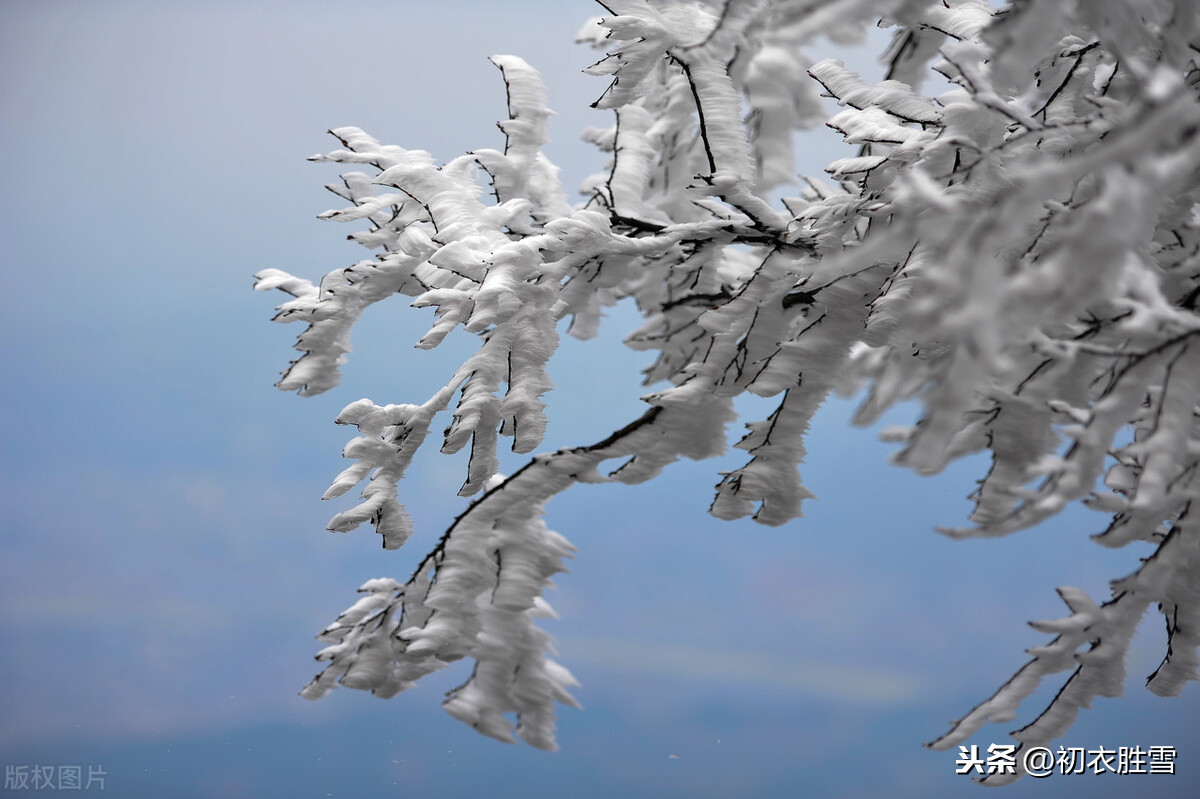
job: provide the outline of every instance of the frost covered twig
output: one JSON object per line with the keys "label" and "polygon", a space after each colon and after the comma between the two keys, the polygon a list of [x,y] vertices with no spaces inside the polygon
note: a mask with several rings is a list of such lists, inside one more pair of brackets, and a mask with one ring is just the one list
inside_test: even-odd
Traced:
{"label": "frost covered twig", "polygon": [[[313,395],[336,385],[353,325],[366,308],[398,293],[436,311],[436,322],[416,346],[432,349],[459,326],[480,345],[440,389],[418,404],[351,403],[337,419],[359,431],[342,454],[353,461],[325,494],[333,498],[366,481],[360,503],[329,522],[340,533],[370,521],[392,549],[412,532],[396,488],[439,413],[452,411],[441,450],[471,449],[461,496],[477,496],[404,585],[385,579],[363,585],[364,597],[321,634],[329,665],[304,692],[313,698],[340,684],[389,696],[455,659],[475,659],[473,677],[446,700],[447,711],[491,736],[553,749],[553,709],[573,682],[532,620],[552,612],[540,595],[572,547],[541,521],[544,502],[577,482],[646,481],[677,457],[704,458],[721,451],[734,397],[747,392],[779,400],[737,445],[750,460],[721,476],[711,513],[779,525],[798,517],[807,492],[797,470],[809,420],[830,391],[868,390],[855,421],[867,424],[901,401],[919,401],[924,417],[902,434],[897,462],[928,474],[969,453],[987,451],[993,463],[975,493],[971,527],[942,531],[955,538],[1004,535],[1037,524],[1078,500],[1113,517],[1096,541],[1109,547],[1149,541],[1157,550],[1100,605],[1073,588],[1059,590],[1072,615],[1034,627],[1057,636],[995,694],[931,745],[950,747],[989,721],[1007,721],[1043,678],[1075,669],[1049,708],[1014,736],[1026,746],[1058,737],[1092,698],[1121,692],[1126,649],[1139,618],[1154,603],[1166,617],[1168,654],[1149,687],[1170,694],[1196,676],[1200,594],[1193,503],[1200,500],[1200,82],[1198,9],[1181,0],[1150,4],[1017,2],[996,12],[984,0],[695,3],[612,0],[580,36],[609,54],[588,70],[612,81],[595,105],[613,111],[614,126],[586,134],[609,158],[573,207],[544,154],[550,111],[538,73],[515,56],[495,56],[509,96],[504,150],[479,149],[439,165],[429,153],[383,145],[354,127],[334,130],[342,148],[313,160],[368,165],[374,172],[348,172],[332,191],[351,205],[322,217],[370,224],[350,237],[378,254],[312,283],[275,269],[260,271],[257,287],[290,294],[275,319],[307,323],[279,387]],[[539,447],[547,424],[544,401],[561,319],[579,339],[596,335],[604,309],[629,298],[644,316],[626,343],[659,354],[645,373],[646,413],[599,444],[539,455],[507,479],[497,475],[499,437],[523,454]],[[845,107],[827,123],[858,151],[829,165],[833,186],[809,178],[804,193],[775,202],[775,191],[794,177],[792,134],[822,121],[819,92]],[[872,84],[837,61],[809,57],[817,33],[845,40],[874,18],[895,29],[884,81]],[[920,93],[929,62],[954,88],[933,98]],[[625,462],[608,476],[596,469],[611,457]]]}

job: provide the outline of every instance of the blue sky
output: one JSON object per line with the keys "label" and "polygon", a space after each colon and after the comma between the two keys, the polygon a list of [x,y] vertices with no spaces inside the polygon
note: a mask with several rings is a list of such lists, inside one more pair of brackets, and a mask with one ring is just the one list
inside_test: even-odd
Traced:
{"label": "blue sky", "polygon": [[[314,218],[338,201],[322,189],[338,171],[303,159],[334,147],[326,128],[356,124],[384,141],[430,150],[441,159],[501,143],[504,89],[487,55],[515,52],[544,73],[556,117],[549,153],[571,187],[604,164],[577,135],[608,117],[587,107],[606,84],[579,71],[596,58],[571,39],[594,8],[585,2],[438,3],[78,2],[0,3],[0,256],[7,303],[0,317],[0,439],[5,453],[0,491],[0,764],[103,765],[108,794],[121,797],[424,796],[702,796],[959,797],[977,789],[953,773],[955,754],[920,748],[1021,666],[1023,649],[1046,641],[1023,622],[1063,615],[1054,586],[1077,585],[1104,599],[1107,580],[1132,570],[1141,551],[1109,552],[1085,540],[1105,519],[1082,510],[1001,541],[949,542],[931,528],[963,520],[979,461],[924,479],[886,465],[888,447],[848,423],[851,404],[831,401],[814,425],[803,475],[816,495],[802,519],[777,529],[708,518],[711,485],[738,457],[677,465],[649,486],[580,486],[550,504],[548,521],[580,549],[550,598],[562,618],[549,624],[586,710],[561,709],[558,754],[483,739],[440,711],[441,693],[465,677],[454,668],[387,702],[344,689],[314,704],[295,694],[315,671],[313,635],[354,599],[353,588],[373,576],[405,577],[457,511],[464,459],[424,452],[401,490],[419,530],[405,550],[385,554],[368,530],[338,537],[323,530],[336,507],[319,502],[350,433],[331,422],[351,400],[414,401],[442,384],[471,343],[461,332],[430,353],[411,349],[431,318],[396,299],[363,319],[340,387],[307,400],[271,388],[299,329],[267,322],[278,298],[250,291],[252,273],[271,266],[313,279],[363,256],[335,224]],[[1161,620],[1148,617],[1134,646],[1126,697],[1097,702],[1061,743],[1089,748],[1165,744],[1179,749],[1178,775],[1023,780],[1013,796],[1190,796],[1200,781],[1197,688],[1163,701],[1139,687],[1162,653]],[[546,450],[594,441],[640,414],[638,372],[647,359],[620,346],[635,314],[618,308],[593,342],[565,340],[553,363]],[[832,131],[817,131],[803,141],[810,173],[843,153]],[[1004,743],[1007,727],[993,726],[971,740]],[[1030,720],[1050,694],[1045,689],[1021,714]],[[744,403],[749,420],[768,412],[765,403]]]}

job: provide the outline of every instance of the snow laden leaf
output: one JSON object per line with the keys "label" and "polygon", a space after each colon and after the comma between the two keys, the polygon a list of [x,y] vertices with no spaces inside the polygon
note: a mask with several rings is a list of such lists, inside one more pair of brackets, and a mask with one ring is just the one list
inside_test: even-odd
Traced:
{"label": "snow laden leaf", "polygon": [[[612,125],[583,134],[607,159],[572,206],[545,154],[551,114],[538,73],[515,56],[494,56],[509,97],[503,149],[479,149],[442,163],[427,152],[383,145],[355,127],[333,130],[342,147],[314,160],[361,166],[328,188],[347,205],[321,217],[368,226],[349,235],[375,255],[313,283],[273,268],[260,271],[256,287],[287,292],[275,320],[306,324],[279,387],[312,395],[336,386],[354,324],[371,304],[399,294],[436,315],[417,347],[432,350],[456,329],[479,343],[438,392],[403,404],[350,403],[336,421],[358,428],[326,499],[365,483],[358,505],[336,515],[328,528],[343,533],[369,521],[394,549],[413,531],[396,489],[439,414],[448,413],[443,452],[471,451],[461,495],[474,498],[404,584],[381,578],[321,636],[325,669],[304,692],[314,699],[339,684],[388,697],[452,661],[473,659],[473,674],[446,699],[446,711],[490,736],[553,749],[554,704],[569,703],[572,680],[534,620],[553,614],[542,595],[573,549],[541,518],[546,501],[577,483],[643,482],[680,457],[707,458],[722,453],[734,398],[747,392],[775,401],[769,417],[746,423],[744,464],[721,473],[711,513],[781,526],[802,514],[804,434],[828,392],[865,393],[855,421],[867,425],[902,401],[922,406],[918,424],[888,431],[897,463],[928,475],[973,452],[991,456],[967,526],[942,531],[952,538],[1000,536],[1041,523],[1077,501],[1112,518],[1093,538],[1103,546],[1149,545],[1154,551],[1100,603],[1074,588],[1059,589],[1071,615],[1032,626],[1054,638],[992,696],[930,745],[952,747],[990,722],[1007,723],[1043,680],[1071,672],[1047,710],[1013,735],[1024,746],[1041,746],[1062,734],[1094,697],[1120,694],[1129,640],[1151,606],[1165,616],[1167,654],[1148,687],[1172,695],[1197,676],[1200,635],[1200,408],[1200,19],[1194,3],[1024,0],[996,10],[982,0],[751,0],[737,3],[610,0],[579,37],[607,54],[587,71],[611,81],[595,105],[612,113]],[[625,343],[658,354],[645,373],[645,413],[600,442],[538,455],[508,478],[497,474],[499,437],[530,453],[542,443],[559,323],[582,340],[598,334],[605,309],[625,299],[644,316]],[[854,41],[875,22],[893,29],[882,82],[868,81],[837,60],[818,58],[822,39]],[[821,120],[849,146],[820,179],[795,180],[793,134]],[[952,87],[932,97],[922,93],[932,70]],[[821,119],[820,93],[839,103],[833,118]],[[778,197],[779,187],[799,182],[795,196]]]}

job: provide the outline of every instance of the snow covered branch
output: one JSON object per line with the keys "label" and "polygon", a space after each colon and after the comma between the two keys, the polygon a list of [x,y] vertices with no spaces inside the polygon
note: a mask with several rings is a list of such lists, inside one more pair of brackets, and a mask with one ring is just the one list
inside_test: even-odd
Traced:
{"label": "snow covered branch", "polygon": [[[367,307],[399,293],[437,318],[417,347],[432,349],[460,325],[480,345],[439,390],[418,404],[351,403],[336,420],[359,430],[342,454],[355,462],[333,481],[327,499],[367,481],[359,505],[334,517],[328,528],[342,533],[369,521],[393,549],[413,531],[396,489],[437,415],[451,410],[441,451],[471,450],[461,496],[477,496],[407,581],[370,580],[361,599],[321,634],[327,667],[303,692],[314,699],[339,683],[389,696],[457,658],[474,658],[475,673],[445,701],[448,712],[493,737],[553,748],[554,702],[570,703],[570,673],[546,656],[551,644],[532,620],[553,613],[540,595],[573,549],[541,521],[545,501],[578,482],[646,481],[679,456],[698,459],[721,453],[733,398],[745,392],[779,399],[769,418],[747,423],[745,465],[722,475],[710,512],[779,526],[798,517],[807,494],[798,471],[809,421],[830,391],[868,391],[855,421],[868,424],[901,400],[923,405],[921,422],[904,432],[896,462],[930,475],[971,452],[988,451],[993,465],[976,490],[972,526],[942,531],[955,538],[1004,535],[1042,522],[1078,500],[1113,517],[1095,541],[1110,547],[1149,541],[1157,550],[1100,605],[1076,589],[1059,590],[1072,615],[1032,626],[1056,637],[996,693],[930,746],[951,747],[988,722],[1005,722],[1045,676],[1075,670],[1047,710],[1013,735],[1024,745],[1041,745],[1062,733],[1093,697],[1119,695],[1132,631],[1151,604],[1167,619],[1167,657],[1148,685],[1157,693],[1178,693],[1200,664],[1200,534],[1193,507],[1200,497],[1200,11],[1182,0],[1146,4],[1018,2],[995,12],[984,0],[849,0],[820,4],[791,0],[685,3],[613,0],[579,37],[608,54],[587,71],[612,80],[595,105],[613,112],[613,126],[585,134],[609,159],[573,207],[544,153],[550,112],[538,72],[516,56],[494,56],[509,96],[504,149],[478,149],[439,165],[430,153],[383,145],[354,127],[332,131],[342,148],[312,160],[364,165],[330,189],[351,205],[322,217],[370,224],[350,237],[377,254],[313,283],[272,268],[259,273],[256,287],[289,293],[275,320],[306,324],[279,388],[312,395],[335,387],[353,326]],[[625,342],[659,354],[645,374],[647,412],[600,443],[539,455],[507,479],[497,473],[500,435],[522,454],[540,446],[560,320],[579,339],[597,335],[604,308],[633,299],[645,318]],[[777,198],[795,176],[793,133],[821,122],[820,92],[845,108],[826,123],[854,149],[827,167],[833,185],[809,178],[800,196]],[[817,34],[843,41],[875,21],[894,30],[884,82],[870,83],[838,61],[812,58]],[[920,91],[930,67],[954,87],[932,98]],[[625,462],[607,476],[596,469],[611,457]]]}

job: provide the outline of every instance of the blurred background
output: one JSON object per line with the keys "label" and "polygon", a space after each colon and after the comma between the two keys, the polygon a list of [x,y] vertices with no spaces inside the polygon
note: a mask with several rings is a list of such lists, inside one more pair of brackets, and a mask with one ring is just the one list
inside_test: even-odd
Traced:
{"label": "blurred background", "polygon": [[[5,794],[20,795],[15,769],[43,765],[102,770],[105,794],[123,797],[529,796],[542,797],[962,797],[982,790],[955,773],[957,753],[922,749],[1024,663],[1023,649],[1047,642],[1023,622],[1065,615],[1053,588],[1072,584],[1107,599],[1107,581],[1131,571],[1144,551],[1110,552],[1086,540],[1106,519],[1080,510],[1001,541],[950,542],[932,528],[964,521],[981,460],[930,479],[888,466],[888,446],[848,423],[853,402],[830,401],[814,423],[803,473],[814,494],[804,518],[778,529],[718,521],[705,514],[718,471],[740,464],[739,456],[677,465],[648,486],[579,486],[551,503],[548,521],[580,550],[549,598],[563,619],[547,622],[585,710],[560,709],[558,754],[487,740],[440,711],[441,693],[466,679],[464,663],[387,702],[345,689],[312,704],[296,695],[317,670],[315,634],[351,603],[361,582],[384,575],[403,579],[459,511],[464,459],[424,451],[400,489],[419,530],[404,550],[385,553],[367,528],[343,537],[323,531],[328,518],[353,500],[320,503],[352,431],[332,424],[341,407],[363,396],[381,403],[421,401],[447,380],[473,341],[460,330],[432,353],[412,349],[432,318],[398,297],[367,312],[339,388],[310,399],[273,389],[300,327],[268,323],[282,295],[251,292],[252,273],[271,266],[311,279],[368,255],[317,214],[342,202],[321,188],[339,169],[303,160],[337,146],[326,129],[353,124],[381,139],[448,159],[474,148],[503,146],[504,87],[488,55],[514,52],[542,71],[556,111],[548,153],[571,189],[605,163],[578,135],[611,119],[588,106],[608,84],[580,72],[600,56],[572,40],[598,6],[584,2],[223,2],[0,0],[0,341],[0,511],[0,762],[6,769]],[[1059,743],[1077,747],[1176,746],[1176,775],[1054,776],[1009,788],[1014,796],[1193,797],[1200,780],[1199,692],[1165,701],[1140,688],[1163,654],[1162,619],[1148,617],[1133,647],[1126,697],[1098,702]],[[621,346],[637,314],[619,307],[590,343],[565,339],[551,364],[550,429],[541,450],[593,442],[641,414],[639,372],[650,360]],[[849,153],[831,130],[801,136],[803,173]],[[816,42],[814,56],[839,55],[874,77],[882,33],[857,50]],[[1059,686],[1051,684],[1023,706],[1020,723],[1031,720]],[[1003,743],[1014,724],[983,729],[972,743]],[[741,403],[747,422],[771,412],[767,400]],[[905,408],[886,423],[911,423],[916,410]]]}

